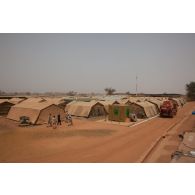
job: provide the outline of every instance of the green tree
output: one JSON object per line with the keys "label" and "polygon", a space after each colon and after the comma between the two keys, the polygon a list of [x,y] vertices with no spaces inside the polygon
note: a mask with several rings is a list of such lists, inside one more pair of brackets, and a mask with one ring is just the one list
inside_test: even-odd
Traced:
{"label": "green tree", "polygon": [[187,96],[189,100],[194,101],[195,99],[195,82],[189,82],[191,83],[187,84],[186,85]]}
{"label": "green tree", "polygon": [[104,89],[107,95],[113,95],[113,94],[116,90],[110,87],[111,88],[106,88]]}

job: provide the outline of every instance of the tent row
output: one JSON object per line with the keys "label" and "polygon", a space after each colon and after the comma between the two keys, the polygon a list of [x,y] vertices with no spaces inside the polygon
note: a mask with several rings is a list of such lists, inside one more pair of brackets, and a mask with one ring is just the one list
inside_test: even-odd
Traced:
{"label": "tent row", "polygon": [[[138,118],[149,118],[158,115],[160,111],[160,107],[162,104],[164,100],[169,99],[167,98],[141,98],[133,97],[133,98],[117,100],[103,100],[97,101],[99,100],[93,100],[89,102],[77,101],[73,101],[68,104],[67,103],[66,110],[72,115],[78,117],[85,117],[87,118],[101,116],[109,115],[111,111],[109,110],[109,106],[122,107],[126,107],[123,105],[128,105],[129,112],[132,113],[136,114]],[[180,100],[177,99],[179,105]]]}
{"label": "tent row", "polygon": [[68,113],[74,116],[81,117],[86,117],[86,118],[102,116],[108,115],[110,114],[109,107],[110,105],[114,106],[123,107],[123,105],[128,105],[130,113],[136,113],[139,118],[147,118],[152,117],[158,114],[159,113],[159,109],[157,105],[153,103],[147,102],[136,102],[123,104],[122,105],[120,101],[112,101],[108,100],[110,101],[94,101],[88,102],[74,101],[66,105],[66,111],[68,111]]}
{"label": "tent row", "polygon": [[[47,122],[49,114],[56,115],[60,114],[63,119],[66,111],[73,116],[89,118],[102,116],[103,117],[116,114],[117,113],[125,118],[124,116],[129,117],[129,113],[133,113],[137,115],[138,118],[149,118],[155,116],[159,113],[161,104],[165,98],[151,98],[153,97],[141,98],[137,97],[123,98],[119,100],[93,100],[89,102],[84,101],[80,101],[70,100],[67,101],[63,98],[56,98],[41,97],[37,98],[29,98],[25,100],[21,100],[16,98],[11,100],[0,100],[0,113],[6,115],[8,112],[7,118],[14,120],[19,121],[21,116],[25,116],[29,117],[32,124],[42,124]],[[178,105],[181,106],[186,102],[181,98],[174,98]],[[112,109],[108,108],[112,105]]]}
{"label": "tent row", "polygon": [[51,105],[52,104],[54,104],[58,106],[63,109],[65,109],[66,104],[71,101],[66,101],[62,98],[47,98],[37,97],[39,98],[31,97],[33,98],[24,99],[20,98],[4,99],[0,99],[0,115],[6,116],[11,108],[11,107],[19,104],[20,105],[24,105],[20,103],[30,104],[29,105],[36,103],[42,103],[46,102]]}
{"label": "tent row", "polygon": [[129,115],[131,114],[135,114],[137,118],[142,118],[140,119],[153,117],[157,115],[158,115],[159,111],[156,105],[146,101],[144,102],[136,102],[129,104],[114,104],[109,106],[109,111],[108,116],[109,120],[121,122],[124,122],[129,121]]}

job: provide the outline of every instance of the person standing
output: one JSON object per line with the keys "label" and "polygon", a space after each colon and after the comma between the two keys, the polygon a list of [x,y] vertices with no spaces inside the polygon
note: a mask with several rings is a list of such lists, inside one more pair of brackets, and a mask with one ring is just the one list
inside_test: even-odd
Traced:
{"label": "person standing", "polygon": [[48,127],[51,127],[52,125],[52,116],[53,115],[49,114],[48,121]]}
{"label": "person standing", "polygon": [[61,125],[61,118],[60,114],[58,114],[57,119],[57,125]]}
{"label": "person standing", "polygon": [[72,126],[73,124],[72,117],[69,113],[67,117],[68,119],[68,126]]}
{"label": "person standing", "polygon": [[65,122],[68,123],[68,113],[69,112],[65,111]]}
{"label": "person standing", "polygon": [[57,123],[55,115],[54,115],[52,119],[52,125],[53,129],[56,129],[57,127]]}
{"label": "person standing", "polygon": [[129,116],[130,122],[137,122],[137,117],[135,113],[129,113]]}

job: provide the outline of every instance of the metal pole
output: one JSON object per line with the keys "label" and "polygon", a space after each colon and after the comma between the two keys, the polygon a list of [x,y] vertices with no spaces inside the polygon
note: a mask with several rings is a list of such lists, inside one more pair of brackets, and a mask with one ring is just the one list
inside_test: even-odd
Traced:
{"label": "metal pole", "polygon": [[138,78],[136,74],[136,97],[138,94]]}

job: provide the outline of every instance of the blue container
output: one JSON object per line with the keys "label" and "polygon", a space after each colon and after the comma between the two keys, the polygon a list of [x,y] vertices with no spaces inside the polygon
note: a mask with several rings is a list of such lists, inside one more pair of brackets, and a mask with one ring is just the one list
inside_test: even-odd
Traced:
{"label": "blue container", "polygon": [[193,110],[192,115],[195,115],[195,111],[194,112]]}

